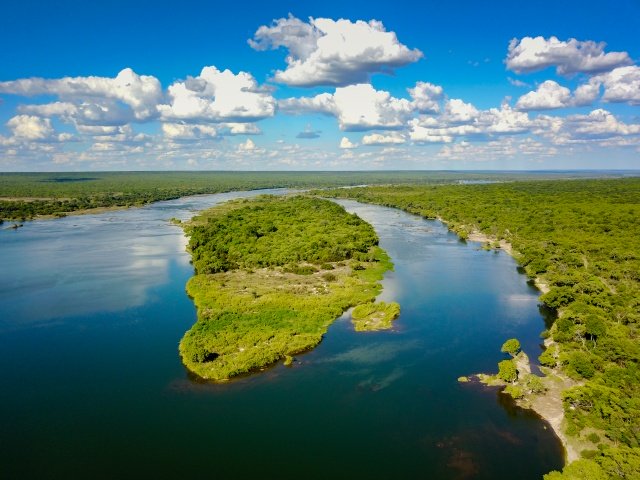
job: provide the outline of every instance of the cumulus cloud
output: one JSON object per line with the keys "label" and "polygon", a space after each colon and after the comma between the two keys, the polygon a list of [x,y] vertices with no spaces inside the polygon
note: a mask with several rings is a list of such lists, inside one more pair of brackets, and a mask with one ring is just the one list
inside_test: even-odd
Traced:
{"label": "cumulus cloud", "polygon": [[251,152],[255,150],[256,150],[256,146],[254,142],[249,138],[245,142],[238,145],[238,151],[241,152]]}
{"label": "cumulus cloud", "polygon": [[391,145],[404,144],[406,141],[405,137],[397,133],[393,133],[388,135],[383,135],[378,133],[374,133],[369,135],[365,135],[362,139],[362,144],[369,146],[384,146]]}
{"label": "cumulus cloud", "polygon": [[[80,77],[67,77],[55,79],[31,78],[0,82],[0,93],[5,93],[24,96],[55,95],[61,99],[75,103],[80,102],[98,103],[102,100],[108,100],[121,102],[130,108],[135,119],[140,121],[150,119],[157,114],[156,107],[162,97],[162,89],[159,80],[153,76],[139,75],[129,68],[124,68],[115,78],[94,76]],[[59,105],[51,108],[63,108]]]}
{"label": "cumulus cloud", "polygon": [[448,123],[468,123],[473,121],[479,115],[479,111],[470,103],[466,103],[460,99],[452,99],[447,101],[445,105],[444,118]]}
{"label": "cumulus cloud", "polygon": [[163,123],[161,128],[164,137],[173,141],[180,140],[195,140],[203,138],[216,138],[218,135],[217,129],[210,125],[188,124],[180,123]]}
{"label": "cumulus cloud", "polygon": [[548,80],[539,85],[537,89],[526,94],[520,97],[516,103],[516,108],[520,110],[534,110],[555,109],[569,106],[571,102],[571,93],[569,89],[560,85],[556,81]]}
{"label": "cumulus cloud", "polygon": [[352,143],[347,137],[342,137],[339,146],[342,149],[353,149],[357,147],[357,144]]}
{"label": "cumulus cloud", "polygon": [[419,60],[424,55],[418,50],[409,48],[399,42],[394,32],[387,32],[381,22],[374,20],[367,22],[359,20],[355,22],[343,19],[312,18],[306,23],[292,16],[274,21],[273,25],[259,27],[249,44],[256,50],[265,50],[283,47],[289,51],[286,59],[287,69],[275,71],[274,80],[292,86],[309,87],[323,85],[343,86],[353,84],[368,82],[372,73],[389,72],[396,68]]}
{"label": "cumulus cloud", "polygon": [[11,118],[6,124],[14,137],[19,139],[30,140],[45,140],[51,138],[54,132],[50,119],[29,115],[18,115]]}
{"label": "cumulus cloud", "polygon": [[340,129],[344,131],[362,131],[376,129],[398,129],[404,126],[415,109],[409,100],[392,97],[389,92],[376,90],[369,84],[359,84],[345,87],[337,88],[334,94],[325,93],[309,98],[290,98],[279,102],[281,110],[287,113],[321,113],[335,116],[338,120]]}
{"label": "cumulus cloud", "polygon": [[604,52],[605,42],[581,41],[572,38],[567,41],[560,41],[557,37],[553,36],[548,39],[538,35],[538,37],[525,37],[519,40],[515,38],[509,44],[507,57],[505,61],[507,68],[517,73],[527,73],[545,69],[552,66],[556,67],[558,73],[563,75],[575,73],[597,73],[607,71],[624,65],[628,65],[632,62],[627,52]]}
{"label": "cumulus cloud", "polygon": [[443,95],[443,87],[426,82],[417,82],[414,88],[409,88],[408,91],[413,101],[412,103],[415,110],[421,113],[438,113],[440,110],[440,101]]}
{"label": "cumulus cloud", "polygon": [[525,133],[531,129],[534,124],[526,113],[514,110],[507,103],[503,103],[500,108],[492,108],[486,111],[482,111],[477,120],[476,125],[486,133],[493,134],[514,134]]}
{"label": "cumulus cloud", "polygon": [[564,130],[569,132],[573,138],[607,138],[615,136],[619,136],[640,135],[640,124],[627,124],[617,119],[613,114],[606,110],[602,109],[596,109],[586,115],[574,115],[567,117],[565,121]]}
{"label": "cumulus cloud", "polygon": [[612,71],[597,77],[593,80],[603,83],[605,91],[602,99],[608,102],[625,102],[634,105],[640,105],[640,66],[630,66],[617,68]]}
{"label": "cumulus cloud", "polygon": [[261,129],[254,123],[249,123],[247,122],[243,123],[233,122],[228,123],[221,123],[216,125],[217,130],[220,135],[261,135],[262,133]]}
{"label": "cumulus cloud", "polygon": [[260,88],[251,74],[244,72],[235,74],[229,70],[220,71],[214,66],[203,67],[199,76],[186,78],[187,80],[173,83],[168,89],[169,103],[157,106],[163,120],[180,120],[196,122],[251,122],[273,116],[275,112],[275,100],[268,91]]}

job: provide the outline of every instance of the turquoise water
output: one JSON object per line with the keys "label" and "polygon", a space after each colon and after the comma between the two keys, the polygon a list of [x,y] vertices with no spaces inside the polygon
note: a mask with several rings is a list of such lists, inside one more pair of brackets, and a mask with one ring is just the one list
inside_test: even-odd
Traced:
{"label": "turquoise water", "polygon": [[183,289],[192,271],[181,230],[167,222],[170,217],[190,218],[195,211],[242,194],[234,193],[185,198],[129,210],[27,223],[20,230],[0,230],[0,356],[2,368],[0,451],[1,478],[425,478],[429,479],[490,478],[533,479],[562,464],[562,449],[550,429],[533,413],[516,408],[496,390],[457,383],[457,376],[496,369],[503,340],[517,335],[530,357],[537,358],[544,321],[538,309],[537,294],[506,254],[478,250],[478,244],[462,243],[441,224],[382,207],[340,202],[373,224],[396,266],[386,277],[383,299],[399,301],[403,311],[392,332],[354,333],[346,315],[336,321],[318,348],[300,357],[291,369],[280,364],[260,373],[218,386],[191,379],[180,363],[176,347],[183,333],[195,320],[195,309]]}

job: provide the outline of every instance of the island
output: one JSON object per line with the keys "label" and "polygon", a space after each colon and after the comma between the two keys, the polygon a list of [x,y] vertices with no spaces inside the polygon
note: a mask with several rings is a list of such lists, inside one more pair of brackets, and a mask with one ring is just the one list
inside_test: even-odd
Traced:
{"label": "island", "polygon": [[266,367],[283,359],[288,366],[293,362],[293,357],[318,345],[332,322],[351,307],[373,314],[381,310],[387,324],[400,313],[398,304],[381,305],[372,303],[382,288],[380,281],[392,265],[388,256],[378,245],[378,238],[372,226],[332,201],[299,195],[295,196],[262,196],[252,200],[245,199],[228,202],[203,212],[184,225],[196,274],[187,282],[187,291],[197,306],[197,321],[181,340],[179,350],[184,366],[203,379],[219,381]]}

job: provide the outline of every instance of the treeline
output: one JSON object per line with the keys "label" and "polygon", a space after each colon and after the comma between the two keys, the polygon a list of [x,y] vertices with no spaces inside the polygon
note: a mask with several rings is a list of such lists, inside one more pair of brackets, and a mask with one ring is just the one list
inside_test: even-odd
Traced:
{"label": "treeline", "polygon": [[542,364],[555,368],[580,381],[580,385],[565,391],[563,397],[568,434],[588,437],[597,444],[598,450],[582,452],[585,458],[559,478],[575,478],[576,472],[583,470],[613,478],[640,478],[640,341],[640,179],[523,182],[482,185],[377,187],[333,190],[330,195],[399,208],[429,218],[441,218],[464,239],[475,230],[510,242],[517,253],[516,257],[530,278],[539,277],[551,288],[540,300],[559,313],[557,320],[543,336],[552,338],[555,342],[540,358]]}
{"label": "treeline", "polygon": [[[0,173],[0,220],[28,219],[41,215],[63,215],[68,212],[99,207],[134,206],[196,194],[209,194],[230,191],[276,188],[316,188],[382,184],[402,184],[521,180],[531,178],[532,174],[520,173],[496,173],[410,172],[406,171],[388,172],[210,172],[111,172],[51,173]],[[549,177],[584,175],[573,173],[543,174]]]}

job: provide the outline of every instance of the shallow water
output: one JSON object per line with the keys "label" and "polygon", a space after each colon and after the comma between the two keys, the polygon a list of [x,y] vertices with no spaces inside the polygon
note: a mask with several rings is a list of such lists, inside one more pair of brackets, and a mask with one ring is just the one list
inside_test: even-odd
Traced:
{"label": "shallow water", "polygon": [[479,244],[464,244],[441,224],[387,208],[340,202],[374,225],[396,268],[386,276],[383,299],[399,301],[403,311],[392,332],[354,333],[346,315],[334,323],[322,343],[289,368],[278,365],[263,372],[218,386],[191,379],[180,363],[177,351],[178,340],[195,320],[195,309],[183,289],[192,272],[181,229],[168,223],[169,217],[188,219],[195,211],[224,200],[255,193],[231,193],[186,198],[135,209],[27,223],[20,230],[0,232],[0,357],[2,368],[0,451],[1,478],[203,478],[430,478],[534,478],[562,464],[561,445],[546,424],[532,413],[516,408],[495,390],[457,383],[457,376],[496,369],[503,340],[516,335],[532,359],[540,353],[538,333],[544,328],[535,291],[506,254],[478,250]]}

